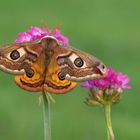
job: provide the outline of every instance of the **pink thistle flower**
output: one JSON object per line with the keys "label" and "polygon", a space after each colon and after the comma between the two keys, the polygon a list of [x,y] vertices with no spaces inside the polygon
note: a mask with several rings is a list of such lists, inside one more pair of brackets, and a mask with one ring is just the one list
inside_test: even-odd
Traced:
{"label": "pink thistle flower", "polygon": [[123,92],[123,88],[124,89],[128,90],[132,88],[128,85],[128,84],[130,80],[128,76],[123,74],[122,72],[115,72],[112,68],[108,68],[108,75],[105,77],[101,79],[91,80],[87,81],[81,85],[82,88],[86,88],[89,89],[88,96],[85,101],[86,104],[92,106],[98,105],[102,105],[104,108],[105,115],[106,121],[107,130],[108,134],[110,140],[115,140],[115,138],[114,133],[112,128],[110,112],[111,109],[111,105],[115,104],[119,102],[122,96],[121,96]]}
{"label": "pink thistle flower", "polygon": [[86,81],[85,83],[81,84],[81,87],[91,89],[95,88],[95,87],[101,90],[104,90],[105,89],[114,87],[128,90],[132,88],[126,84],[128,84],[130,80],[128,76],[123,74],[124,73],[119,72],[115,72],[112,68],[108,68],[108,74],[105,78],[93,80]]}
{"label": "pink thistle flower", "polygon": [[26,32],[22,32],[18,34],[18,37],[16,41],[15,39],[15,43],[19,43],[32,41],[38,39],[40,39],[48,35],[48,36],[52,36],[56,38],[57,40],[61,41],[64,45],[68,45],[69,41],[68,42],[68,38],[61,34],[61,31],[58,29],[50,30],[52,29],[45,28],[33,27],[33,26]]}
{"label": "pink thistle flower", "polygon": [[43,31],[41,31],[43,30],[37,27],[33,27],[33,25],[28,31],[28,33],[35,37],[38,36],[39,37],[43,35],[43,34],[45,35],[47,34]]}
{"label": "pink thistle flower", "polygon": [[27,32],[23,32],[18,34],[18,39],[14,41],[16,42],[14,43],[19,43],[31,41],[32,39],[32,35],[31,35]]}
{"label": "pink thistle flower", "polygon": [[[57,39],[62,42],[66,45],[67,45],[69,41],[68,42],[68,38],[62,35],[60,30],[58,29],[51,30],[49,29],[45,31],[49,32],[48,33],[48,34],[53,36]],[[45,30],[45,29],[44,28],[44,30]]]}

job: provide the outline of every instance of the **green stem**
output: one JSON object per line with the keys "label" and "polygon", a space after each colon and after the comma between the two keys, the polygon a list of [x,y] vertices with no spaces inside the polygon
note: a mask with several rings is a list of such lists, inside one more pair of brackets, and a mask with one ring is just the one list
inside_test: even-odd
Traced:
{"label": "green stem", "polygon": [[45,91],[42,92],[43,98],[43,112],[44,126],[44,140],[51,140],[51,124],[50,109],[50,101],[48,96],[46,92],[45,94]]}
{"label": "green stem", "polygon": [[106,124],[108,136],[108,140],[115,140],[115,139],[112,127],[111,118],[111,107],[110,103],[106,103],[104,106],[104,110],[105,114]]}

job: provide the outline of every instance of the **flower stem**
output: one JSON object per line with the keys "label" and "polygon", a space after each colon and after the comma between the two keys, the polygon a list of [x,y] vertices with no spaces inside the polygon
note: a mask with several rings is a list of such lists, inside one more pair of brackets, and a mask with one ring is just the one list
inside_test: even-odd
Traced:
{"label": "flower stem", "polygon": [[108,140],[115,140],[115,138],[112,127],[111,118],[111,107],[110,103],[106,103],[104,106],[105,117],[106,121],[107,132],[108,136]]}
{"label": "flower stem", "polygon": [[44,126],[44,140],[51,140],[51,125],[50,110],[50,101],[48,95],[45,91],[42,92],[43,98],[43,112]]}

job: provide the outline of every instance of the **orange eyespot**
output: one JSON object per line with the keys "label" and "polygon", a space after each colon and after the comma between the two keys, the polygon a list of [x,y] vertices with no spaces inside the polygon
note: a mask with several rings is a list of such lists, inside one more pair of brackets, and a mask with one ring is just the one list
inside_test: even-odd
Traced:
{"label": "orange eyespot", "polygon": [[65,74],[61,72],[58,73],[58,78],[61,80],[65,80]]}
{"label": "orange eyespot", "polygon": [[26,75],[28,78],[32,78],[34,75],[34,70],[33,69],[30,69],[26,70]]}

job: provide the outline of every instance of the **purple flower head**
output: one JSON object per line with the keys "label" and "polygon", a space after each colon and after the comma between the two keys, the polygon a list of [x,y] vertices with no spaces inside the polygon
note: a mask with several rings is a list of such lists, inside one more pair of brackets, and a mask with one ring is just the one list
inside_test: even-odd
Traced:
{"label": "purple flower head", "polygon": [[68,45],[68,38],[61,34],[61,31],[59,29],[55,29],[53,30],[45,28],[32,27],[26,32],[22,32],[18,34],[18,39],[14,41],[16,42],[14,43],[19,43],[31,41],[38,39],[39,39],[48,35],[51,36],[55,37],[56,39],[62,42],[63,42],[64,45]]}
{"label": "purple flower head", "polygon": [[31,35],[27,32],[23,32],[18,34],[18,38],[15,42],[15,43],[19,43],[31,41],[32,39],[32,35]]}
{"label": "purple flower head", "polygon": [[60,30],[57,29],[53,30],[48,29],[49,36],[50,35],[51,35],[60,41],[61,41],[66,45],[67,45],[69,41],[68,42],[68,38],[62,35]]}
{"label": "purple flower head", "polygon": [[86,81],[85,83],[81,84],[81,87],[91,89],[95,88],[95,87],[102,90],[109,88],[115,87],[123,89],[127,89],[128,90],[132,88],[126,84],[128,84],[130,80],[128,76],[123,74],[124,73],[119,72],[115,72],[112,68],[108,68],[108,74],[105,78],[93,80]]}

